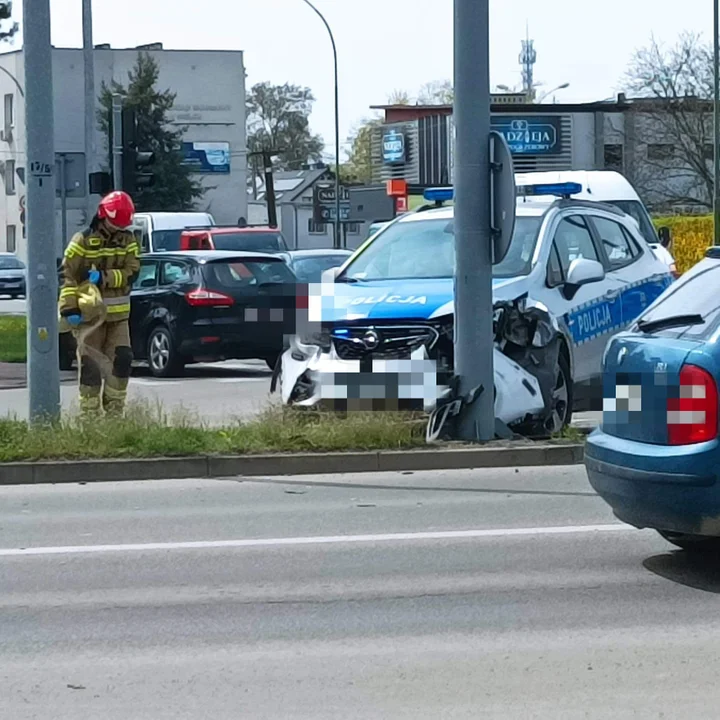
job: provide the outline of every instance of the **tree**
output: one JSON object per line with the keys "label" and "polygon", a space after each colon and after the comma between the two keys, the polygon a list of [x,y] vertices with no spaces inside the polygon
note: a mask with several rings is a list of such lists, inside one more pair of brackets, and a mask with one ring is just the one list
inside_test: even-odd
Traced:
{"label": "tree", "polygon": [[19,26],[17,22],[12,22],[6,26],[5,22],[12,19],[12,2],[0,2],[0,41],[8,40],[14,37],[19,29]]}
{"label": "tree", "polygon": [[248,123],[248,147],[251,153],[266,150],[282,151],[274,160],[276,168],[286,170],[299,170],[305,165],[321,161],[324,145],[322,137],[312,133],[309,124],[309,118],[315,98],[309,88],[290,84],[273,85],[267,81],[254,85],[247,97]]}
{"label": "tree", "polygon": [[372,182],[372,139],[374,131],[382,122],[378,117],[363,120],[353,131],[349,139],[351,144],[348,154],[348,162],[342,167],[344,181],[356,184],[368,184]]}
{"label": "tree", "polygon": [[448,79],[440,81],[434,81],[426,83],[422,86],[419,92],[417,102],[422,105],[451,105],[454,101],[454,90],[452,82]]}
{"label": "tree", "polygon": [[409,94],[405,91],[396,89],[388,97],[388,105],[410,105],[411,102]]}
{"label": "tree", "polygon": [[636,153],[644,157],[634,170],[632,179],[651,204],[659,208],[678,205],[712,206],[714,181],[712,164],[713,148],[712,100],[713,96],[713,51],[694,34],[682,34],[673,47],[665,48],[652,39],[649,45],[635,53],[627,72],[625,82],[627,89],[639,98],[633,104],[637,110]]}
{"label": "tree", "polygon": [[136,110],[137,118],[137,145],[140,150],[153,152],[156,156],[153,168],[156,183],[151,187],[138,189],[133,198],[138,210],[176,212],[192,210],[196,201],[204,195],[204,189],[183,162],[182,143],[184,128],[170,129],[167,115],[174,105],[176,95],[169,90],[159,91],[156,86],[159,78],[159,66],[149,53],[139,53],[135,66],[128,74],[127,88],[113,80],[109,86],[103,81],[99,100],[102,108],[98,111],[99,127],[109,140],[110,136],[113,93],[119,93],[123,98],[123,106]]}

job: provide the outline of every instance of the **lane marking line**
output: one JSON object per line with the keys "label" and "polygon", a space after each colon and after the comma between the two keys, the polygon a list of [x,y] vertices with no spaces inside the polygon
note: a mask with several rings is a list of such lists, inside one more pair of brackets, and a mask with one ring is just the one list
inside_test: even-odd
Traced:
{"label": "lane marking line", "polygon": [[417,532],[379,534],[248,539],[131,544],[14,548],[0,549],[0,557],[83,554],[88,553],[110,553],[237,548],[257,548],[287,546],[302,546],[340,544],[409,542],[419,541],[537,536],[550,536],[597,533],[628,532],[637,532],[634,528],[621,524],[600,525],[466,530],[460,531]]}

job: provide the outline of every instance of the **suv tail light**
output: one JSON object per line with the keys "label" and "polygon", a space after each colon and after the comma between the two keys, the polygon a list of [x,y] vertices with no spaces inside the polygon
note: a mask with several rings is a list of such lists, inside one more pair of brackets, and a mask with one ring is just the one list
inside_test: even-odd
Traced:
{"label": "suv tail light", "polygon": [[223,293],[202,289],[196,289],[185,294],[185,298],[189,305],[196,307],[225,307],[232,306],[234,302],[233,298]]}
{"label": "suv tail light", "polygon": [[712,375],[702,368],[692,365],[683,365],[680,374],[680,390],[679,397],[669,399],[667,405],[668,440],[670,445],[685,445],[703,442],[714,439],[718,433],[718,392],[717,385]]}

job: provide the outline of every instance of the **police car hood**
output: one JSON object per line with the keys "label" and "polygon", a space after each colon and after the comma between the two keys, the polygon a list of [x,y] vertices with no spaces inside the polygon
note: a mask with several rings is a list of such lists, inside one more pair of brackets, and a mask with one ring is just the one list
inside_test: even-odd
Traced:
{"label": "police car hood", "polygon": [[[334,284],[333,296],[323,299],[323,322],[332,323],[359,320],[429,320],[452,314],[454,309],[454,286],[452,278],[442,279],[427,279],[339,282]],[[527,277],[513,278],[499,278],[493,280],[493,300],[511,300],[527,291]]]}

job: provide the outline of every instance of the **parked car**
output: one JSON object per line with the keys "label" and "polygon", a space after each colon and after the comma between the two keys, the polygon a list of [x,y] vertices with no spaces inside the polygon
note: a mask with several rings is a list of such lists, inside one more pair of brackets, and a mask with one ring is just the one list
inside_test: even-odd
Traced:
{"label": "parked car", "polygon": [[195,362],[212,362],[233,359],[262,359],[273,369],[284,348],[284,338],[294,333],[296,278],[281,257],[260,253],[213,251],[187,251],[183,252],[150,254],[142,257],[140,271],[132,290],[130,324],[133,352],[136,360],[147,361],[150,370],[156,378],[181,375],[186,365]]}
{"label": "parked car", "polygon": [[[667,267],[655,257],[634,220],[613,205],[570,199],[583,188],[570,184],[526,186],[517,201],[515,234],[506,257],[493,267],[494,302],[513,301],[525,294],[546,308],[558,324],[562,340],[552,401],[553,431],[570,422],[575,384],[600,377],[602,352],[609,337],[629,324],[655,300],[673,280]],[[400,217],[360,248],[336,275],[333,302],[322,303],[321,327],[297,338],[296,345],[283,354],[281,389],[284,403],[312,406],[321,402],[320,378],[332,373],[357,374],[358,382],[366,382],[354,366],[359,358],[406,358],[422,348],[429,358],[450,371],[453,365],[454,300],[453,281],[455,258],[453,207],[438,207]],[[452,198],[452,189],[427,190],[427,201],[440,203]],[[379,401],[403,399],[386,397],[386,386],[378,383]],[[524,393],[522,380],[519,376],[515,392]],[[426,412],[435,409],[432,401],[423,405]]]}
{"label": "parked car", "polygon": [[180,235],[185,228],[192,227],[204,227],[215,226],[215,220],[211,214],[203,212],[185,212],[181,213],[163,212],[149,212],[145,213],[135,213],[133,221],[133,229],[141,244],[142,253],[166,251],[176,251],[180,249]]}
{"label": "parked car", "polygon": [[214,226],[216,227],[190,228],[181,231],[179,250],[214,250],[276,253],[289,251],[284,237],[278,229],[265,226]]}
{"label": "parked car", "polygon": [[300,283],[308,284],[321,282],[323,273],[328,270],[341,266],[352,256],[352,251],[341,249],[310,249],[290,251],[281,255],[285,259]]}
{"label": "parked car", "polygon": [[601,426],[589,436],[585,450],[585,462],[590,483],[621,520],[639,528],[653,528],[673,544],[690,550],[720,547],[720,447],[718,422],[720,365],[720,303],[717,290],[720,285],[720,248],[708,249],[705,259],[680,278],[625,331],[610,340],[604,356],[604,410]]}
{"label": "parked car", "polygon": [[0,296],[5,295],[11,298],[15,298],[26,295],[26,277],[27,273],[25,264],[13,254],[7,253],[0,253]]}

